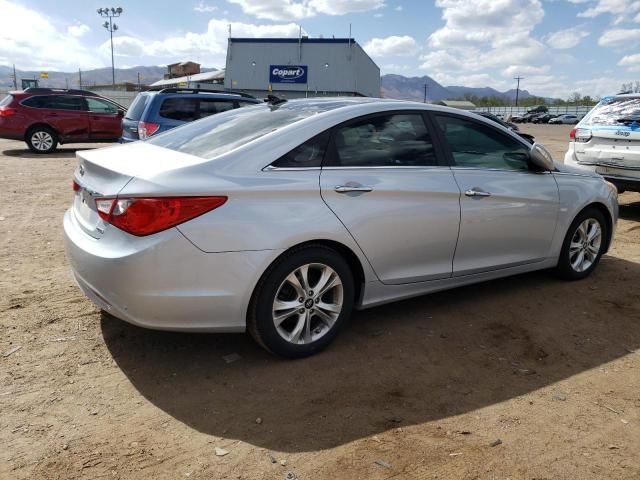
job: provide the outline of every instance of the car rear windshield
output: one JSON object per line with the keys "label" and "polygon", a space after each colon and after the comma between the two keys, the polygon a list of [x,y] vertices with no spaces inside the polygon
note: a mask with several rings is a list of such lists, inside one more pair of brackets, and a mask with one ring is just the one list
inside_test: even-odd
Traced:
{"label": "car rear windshield", "polygon": [[5,97],[0,100],[0,107],[3,106],[9,105],[13,99],[13,96],[11,95],[6,95]]}
{"label": "car rear windshield", "polygon": [[140,120],[149,101],[151,95],[143,94],[139,94],[135,99],[127,111],[125,117],[127,119],[135,121],[139,121]]}
{"label": "car rear windshield", "polygon": [[630,98],[615,98],[602,100],[591,112],[586,123],[593,125],[628,125],[635,122],[640,123],[640,97],[632,97]]}
{"label": "car rear windshield", "polygon": [[173,129],[161,135],[152,138],[148,142],[155,145],[208,159],[224,154],[264,135],[314,115],[346,105],[348,101],[339,101],[332,102],[326,101],[319,102],[307,101],[298,103],[290,102],[278,106],[260,105],[238,109],[207,117],[207,118]]}

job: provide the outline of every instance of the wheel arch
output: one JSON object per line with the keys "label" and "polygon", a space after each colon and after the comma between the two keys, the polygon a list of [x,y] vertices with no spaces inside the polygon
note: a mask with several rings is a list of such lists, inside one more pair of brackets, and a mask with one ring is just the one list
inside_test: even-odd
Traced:
{"label": "wheel arch", "polygon": [[592,202],[583,208],[576,214],[574,218],[576,218],[586,210],[592,208],[597,210],[602,213],[607,223],[606,242],[606,247],[604,253],[608,251],[610,246],[613,234],[613,220],[612,215],[606,205],[600,202]]}
{"label": "wheel arch", "polygon": [[288,254],[292,251],[307,247],[318,246],[322,246],[330,248],[335,251],[343,257],[349,266],[354,276],[354,305],[359,307],[364,292],[365,276],[363,265],[354,251],[347,246],[335,240],[321,239],[316,239],[299,243],[288,248],[271,261],[271,262],[260,276],[254,287],[250,297],[249,306],[246,311],[248,316],[254,303],[257,292],[265,277],[271,270],[274,265],[284,256]]}
{"label": "wheel arch", "polygon": [[45,127],[51,130],[58,136],[58,140],[60,139],[60,135],[58,131],[53,127],[49,124],[45,122],[40,121],[32,124],[27,128],[25,130],[23,141],[27,141],[28,138],[31,132],[36,128],[41,127]]}

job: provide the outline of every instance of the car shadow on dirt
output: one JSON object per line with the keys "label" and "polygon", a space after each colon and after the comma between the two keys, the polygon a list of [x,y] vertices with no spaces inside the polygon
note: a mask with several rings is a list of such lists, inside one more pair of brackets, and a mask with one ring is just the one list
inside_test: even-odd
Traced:
{"label": "car shadow on dirt", "polygon": [[425,296],[356,313],[353,320],[328,350],[311,358],[295,361],[279,359],[262,350],[248,336],[165,333],[140,329],[103,314],[101,322],[103,336],[115,361],[141,394],[159,408],[200,432],[243,441],[272,450],[293,452],[326,449],[394,428],[450,417],[510,399],[557,382],[623,356],[640,347],[640,265],[606,256],[595,274],[581,282],[560,282],[546,272],[523,275]]}
{"label": "car shadow on dirt", "polygon": [[619,200],[620,201],[619,210],[619,215],[621,219],[636,221],[640,221],[640,202],[625,201],[626,199],[621,196]]}
{"label": "car shadow on dirt", "polygon": [[106,144],[100,144],[96,146],[95,144],[81,147],[60,147],[55,152],[46,154],[36,153],[31,151],[27,148],[19,149],[21,148],[8,149],[0,152],[0,155],[23,158],[34,159],[63,158],[74,158],[77,151],[89,150],[111,146],[116,144],[104,143]]}

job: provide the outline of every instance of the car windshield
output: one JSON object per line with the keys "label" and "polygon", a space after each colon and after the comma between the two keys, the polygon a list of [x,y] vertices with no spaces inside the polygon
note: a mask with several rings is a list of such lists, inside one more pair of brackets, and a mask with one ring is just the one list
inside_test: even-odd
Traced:
{"label": "car windshield", "polygon": [[207,117],[203,119],[171,130],[147,141],[152,144],[177,151],[209,159],[219,156],[278,129],[320,113],[345,106],[353,102],[348,100],[338,100],[334,101],[293,101],[274,106],[264,104],[242,108]]}
{"label": "car windshield", "polygon": [[640,122],[640,97],[633,97],[629,98],[619,97],[617,98],[603,99],[591,112],[588,119],[586,120],[588,124],[597,125],[620,125],[629,124],[635,122]]}
{"label": "car windshield", "polygon": [[126,113],[125,118],[129,120],[138,121],[140,120],[145,109],[148,103],[150,96],[146,94],[139,94],[129,108]]}
{"label": "car windshield", "polygon": [[0,100],[0,107],[8,105],[12,100],[13,99],[12,95],[6,95],[5,97]]}

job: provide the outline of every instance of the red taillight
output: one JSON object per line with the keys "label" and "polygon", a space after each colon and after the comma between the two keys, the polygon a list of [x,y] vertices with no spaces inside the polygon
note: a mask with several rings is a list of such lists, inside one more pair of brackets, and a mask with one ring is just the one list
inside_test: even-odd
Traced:
{"label": "red taillight", "polygon": [[76,192],[80,191],[81,189],[80,185],[74,180],[73,181],[73,191]]}
{"label": "red taillight", "polygon": [[143,140],[153,135],[157,132],[160,127],[160,124],[148,122],[138,122],[138,134],[140,139]]}
{"label": "red taillight", "polygon": [[571,138],[569,139],[575,140],[575,138],[577,127],[574,127],[570,132],[569,137]]}
{"label": "red taillight", "polygon": [[96,207],[101,219],[133,235],[142,236],[153,234],[170,228],[185,222],[223,205],[227,201],[227,196],[214,196],[210,197],[170,197],[138,198],[96,199]]}
{"label": "red taillight", "polygon": [[6,107],[0,107],[0,118],[6,118],[14,115],[17,113],[17,109],[8,107],[4,106]]}

